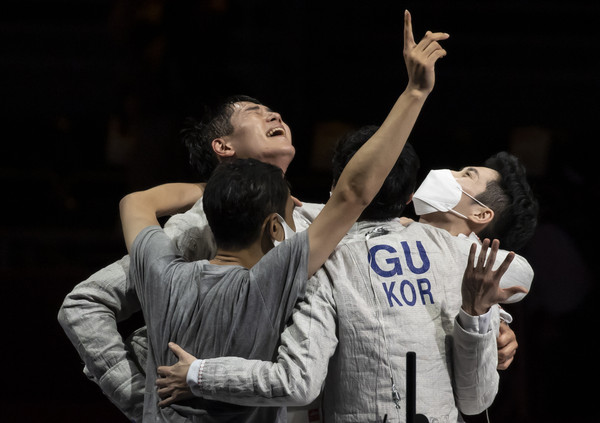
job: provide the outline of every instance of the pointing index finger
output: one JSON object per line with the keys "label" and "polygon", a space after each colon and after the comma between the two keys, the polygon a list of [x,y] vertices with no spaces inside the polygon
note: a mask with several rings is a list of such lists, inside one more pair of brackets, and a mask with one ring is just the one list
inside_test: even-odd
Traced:
{"label": "pointing index finger", "polygon": [[412,26],[411,15],[409,11],[405,9],[404,18],[404,48],[410,48],[414,47],[415,43],[414,38]]}

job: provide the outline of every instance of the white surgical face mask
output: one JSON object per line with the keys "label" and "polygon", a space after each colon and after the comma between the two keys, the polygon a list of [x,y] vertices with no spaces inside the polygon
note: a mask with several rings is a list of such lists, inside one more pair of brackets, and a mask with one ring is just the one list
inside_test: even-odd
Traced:
{"label": "white surgical face mask", "polygon": [[[282,217],[278,214],[276,214],[277,218],[279,222],[282,226],[284,230],[284,240],[289,239],[295,234],[295,232],[287,223],[283,217]],[[280,243],[284,241],[278,241],[273,239],[273,243],[276,248]]]}
{"label": "white surgical face mask", "polygon": [[475,201],[483,207],[489,208],[469,194],[462,190],[461,186],[448,169],[431,170],[422,183],[413,195],[413,204],[417,215],[423,215],[435,212],[450,212],[466,219],[468,218],[457,211],[453,210],[460,201],[463,193]]}

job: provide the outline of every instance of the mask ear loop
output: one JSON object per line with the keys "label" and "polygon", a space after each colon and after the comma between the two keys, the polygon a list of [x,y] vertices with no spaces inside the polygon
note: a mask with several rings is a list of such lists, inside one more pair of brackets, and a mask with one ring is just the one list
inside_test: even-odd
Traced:
{"label": "mask ear loop", "polygon": [[[284,241],[287,239],[291,238],[295,233],[291,227],[289,227],[289,226],[283,217],[277,213],[276,214],[277,218],[284,231]],[[282,241],[273,240],[274,247],[276,247],[281,244]]]}
{"label": "mask ear loop", "polygon": [[[477,203],[481,206],[488,209],[493,210],[489,207],[484,204],[473,196],[469,194],[463,190],[461,187],[461,192]],[[458,212],[453,209],[449,209],[449,213],[450,212],[466,220],[468,220],[468,218],[464,215]]]}
{"label": "mask ear loop", "polygon": [[456,215],[466,220],[468,220],[468,218],[464,215],[458,212],[453,209],[449,209],[449,213],[450,211],[451,213]]}
{"label": "mask ear loop", "polygon": [[463,190],[462,191],[462,187],[461,189],[462,193],[466,195],[474,201],[478,203],[481,206],[488,209],[492,210],[492,208],[484,204],[473,196],[469,194]]}

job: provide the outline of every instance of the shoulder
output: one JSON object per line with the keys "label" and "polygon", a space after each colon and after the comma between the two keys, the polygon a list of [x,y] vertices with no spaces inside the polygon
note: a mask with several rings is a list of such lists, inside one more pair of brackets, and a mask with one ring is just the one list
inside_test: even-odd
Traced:
{"label": "shoulder", "polygon": [[171,240],[160,226],[156,225],[152,226],[148,226],[141,230],[136,237],[132,245],[131,252],[132,250],[132,255],[139,254],[154,246],[158,247],[160,245],[167,244],[171,244]]}
{"label": "shoulder", "polygon": [[303,270],[306,274],[308,269],[309,240],[307,231],[298,232],[293,236],[272,249],[264,256],[260,259],[258,263],[252,267],[251,272],[254,274],[259,273],[281,277],[286,272]]}
{"label": "shoulder", "polygon": [[307,229],[309,225],[313,222],[316,217],[324,207],[324,204],[318,203],[303,203],[303,205],[299,207],[295,207],[293,213],[294,222],[296,226],[296,231],[301,231]]}

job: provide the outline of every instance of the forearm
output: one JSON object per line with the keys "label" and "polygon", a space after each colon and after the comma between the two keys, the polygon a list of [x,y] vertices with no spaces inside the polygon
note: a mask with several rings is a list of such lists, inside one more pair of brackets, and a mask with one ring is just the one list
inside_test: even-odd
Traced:
{"label": "forearm", "polygon": [[419,44],[415,44],[412,32],[412,26],[409,13],[405,11],[405,31],[404,54],[409,77],[407,88],[398,99],[383,123],[375,133],[354,155],[346,165],[337,182],[330,198],[323,210],[308,229],[311,243],[309,268],[309,275],[316,271],[324,262],[331,252],[379,191],[389,173],[397,161],[427,97],[434,85],[434,65],[437,59],[446,55],[437,42],[447,38],[447,34],[428,32]]}
{"label": "forearm", "polygon": [[417,90],[407,88],[397,100],[384,122],[372,137],[362,146],[348,163],[337,182],[333,195],[338,194],[344,195],[352,201],[367,205],[376,195],[388,174],[396,162],[407,140],[420,112],[428,94]]}
{"label": "forearm", "polygon": [[315,279],[310,279],[305,300],[300,303],[293,315],[293,323],[281,334],[281,342],[276,363],[230,357],[205,360],[199,384],[189,386],[196,395],[211,399],[245,405],[286,406],[310,404],[319,394],[326,378],[329,360],[334,353],[337,346],[336,327],[336,315],[328,282],[320,283]]}
{"label": "forearm", "polygon": [[459,323],[455,322],[453,338],[454,387],[456,400],[459,410],[465,414],[470,415],[481,413],[491,405],[498,391],[499,377],[497,370],[497,345],[496,340],[498,333],[499,316],[497,307],[493,307],[492,312],[492,328],[487,332],[483,334],[467,331],[461,327]]}
{"label": "forearm", "polygon": [[308,376],[299,371],[298,367],[289,368],[280,363],[273,363],[254,360],[247,360],[236,357],[224,357],[216,359],[206,360],[202,373],[203,384],[191,386],[193,394],[211,400],[216,400],[240,405],[253,406],[300,406],[309,404],[319,395],[321,386]]}
{"label": "forearm", "polygon": [[157,217],[168,216],[178,213],[184,212],[188,210],[202,197],[206,183],[171,183],[157,186],[143,192],[147,199],[146,202],[155,209]]}
{"label": "forearm", "polygon": [[124,237],[128,251],[139,232],[146,227],[159,224],[157,218],[162,216],[171,214],[183,209],[191,208],[202,195],[203,191],[202,187],[196,184],[176,183],[162,185],[143,191],[133,193],[126,196],[122,199],[119,206]]}
{"label": "forearm", "polygon": [[346,165],[336,184],[329,200],[308,230],[310,241],[309,276],[315,273],[330,255],[333,250],[378,192],[397,160],[423,104],[424,98],[406,90],[400,97],[382,126],[354,155]]}

